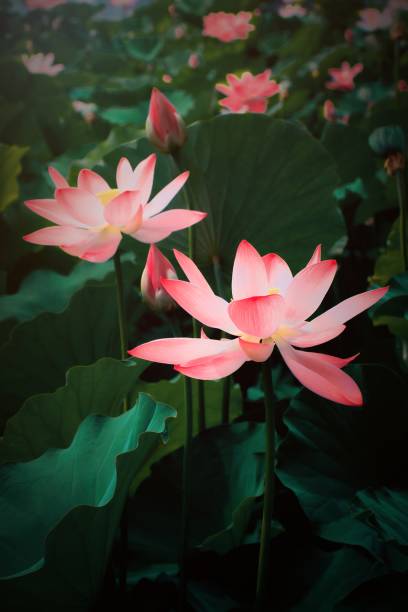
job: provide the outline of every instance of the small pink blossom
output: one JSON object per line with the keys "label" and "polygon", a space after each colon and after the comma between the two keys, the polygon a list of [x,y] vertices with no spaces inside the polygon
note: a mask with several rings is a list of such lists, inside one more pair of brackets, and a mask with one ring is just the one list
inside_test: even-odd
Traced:
{"label": "small pink blossom", "polygon": [[359,28],[367,32],[372,32],[383,29],[388,29],[391,25],[393,16],[392,11],[388,8],[381,12],[380,10],[373,8],[368,8],[360,11],[359,10],[360,20],[357,24]]}
{"label": "small pink blossom", "polygon": [[68,254],[96,263],[107,261],[115,254],[124,234],[144,243],[151,244],[162,240],[174,232],[191,226],[205,218],[207,214],[193,210],[178,209],[164,210],[182,188],[189,177],[189,172],[183,172],[169,183],[150,200],[157,156],[152,154],[137,165],[134,169],[126,158],[121,158],[118,164],[116,174],[116,187],[112,188],[101,176],[89,169],[80,170],[76,187],[70,187],[65,178],[55,169],[50,167],[49,172],[55,186],[54,198],[29,200],[24,203],[32,211],[57,225],[40,229],[23,237],[27,242],[43,245],[57,246]]}
{"label": "small pink blossom", "polygon": [[53,77],[59,74],[64,68],[64,64],[54,64],[55,57],[53,53],[49,53],[44,55],[43,53],[40,53],[29,56],[25,54],[22,57],[22,61],[25,66],[30,73],[35,74],[43,74],[48,76]]}
{"label": "small pink blossom", "polygon": [[297,4],[285,4],[278,9],[278,13],[280,17],[287,19],[287,18],[300,17],[304,17],[307,12],[305,8]]}
{"label": "small pink blossom", "polygon": [[347,125],[350,118],[350,114],[342,114],[344,115],[339,114],[334,104],[331,100],[326,100],[323,106],[323,115],[325,119],[329,122],[338,122]]}
{"label": "small pink blossom", "polygon": [[204,27],[203,31],[203,35],[215,38],[223,42],[229,42],[240,39],[246,39],[251,31],[256,27],[249,23],[253,13],[246,11],[240,11],[238,14],[222,12],[210,13],[203,18]]}
{"label": "small pink blossom", "polygon": [[193,53],[189,55],[188,63],[189,67],[193,69],[196,69],[199,65],[200,64],[199,57],[197,53]]}
{"label": "small pink blossom", "polygon": [[94,103],[88,103],[78,100],[72,102],[73,109],[81,114],[84,119],[87,123],[92,123],[95,119],[95,112],[97,108]]}
{"label": "small pink blossom", "polygon": [[352,68],[348,62],[343,62],[340,68],[330,68],[328,71],[332,79],[331,81],[326,82],[326,87],[331,90],[350,91],[355,88],[354,79],[359,73],[361,73],[364,67],[362,63],[357,63]]}
{"label": "small pink blossom", "polygon": [[50,9],[55,7],[66,3],[66,0],[25,0],[26,7],[30,10],[39,9]]}
{"label": "small pink blossom", "polygon": [[168,74],[163,74],[162,77],[162,81],[167,84],[170,84],[173,80],[172,76]]}
{"label": "small pink blossom", "polygon": [[212,341],[203,332],[200,338],[165,338],[145,343],[129,351],[131,355],[141,359],[173,365],[176,371],[192,378],[207,380],[220,379],[233,373],[247,361],[264,362],[269,358],[276,346],[291,372],[305,387],[325,398],[345,405],[362,406],[363,400],[359,386],[342,369],[357,357],[341,358],[326,354],[301,350],[322,344],[339,336],[346,328],[345,323],[378,302],[388,292],[388,287],[371,290],[350,297],[319,315],[309,320],[320,306],[334,280],[337,269],[336,260],[321,260],[321,247],[317,247],[307,265],[294,276],[287,263],[277,254],[270,253],[262,257],[252,245],[244,240],[238,246],[232,273],[232,302],[227,301],[216,295],[193,261],[178,251],[174,251],[176,258],[189,281],[162,279],[162,286],[177,304],[205,326],[222,330],[235,338]]}
{"label": "small pink blossom", "polygon": [[228,85],[220,84],[216,84],[216,90],[225,95],[227,97],[219,101],[220,105],[227,108],[232,112],[241,113],[247,112],[264,113],[267,107],[267,98],[274,96],[280,92],[280,87],[275,80],[270,79],[272,73],[270,69],[266,69],[265,71],[257,75],[253,75],[249,72],[244,72],[240,78],[233,74],[228,74],[226,78]]}
{"label": "small pink blossom", "polygon": [[156,246],[152,244],[149,249],[148,258],[147,256],[146,264],[141,277],[141,293],[145,301],[155,310],[162,312],[168,311],[175,307],[175,303],[165,290],[162,284],[162,279],[178,279],[177,274],[174,268],[170,262],[161,252]]}
{"label": "small pink blossom", "polygon": [[351,28],[347,28],[344,32],[344,37],[345,41],[349,44],[352,44],[354,39],[354,34],[352,29]]}
{"label": "small pink blossom", "polygon": [[186,27],[183,25],[179,25],[175,27],[174,31],[174,35],[177,40],[178,40],[184,37],[186,32]]}
{"label": "small pink blossom", "polygon": [[401,79],[401,80],[398,81],[397,86],[397,90],[400,92],[407,92],[408,90],[408,85],[407,81]]}

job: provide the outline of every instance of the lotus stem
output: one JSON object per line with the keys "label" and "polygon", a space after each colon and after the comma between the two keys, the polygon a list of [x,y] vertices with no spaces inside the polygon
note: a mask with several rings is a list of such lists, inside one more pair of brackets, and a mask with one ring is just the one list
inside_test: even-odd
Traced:
{"label": "lotus stem", "polygon": [[[223,379],[222,409],[221,420],[222,424],[229,424],[230,391],[231,387],[231,378],[232,377],[228,376]],[[219,296],[225,299],[224,287],[222,277],[222,271],[219,258],[216,254],[212,258],[214,275],[215,277],[217,292]]]}
{"label": "lotus stem", "polygon": [[405,176],[405,167],[397,170],[395,174],[396,180],[398,199],[400,211],[400,247],[402,255],[404,270],[408,271],[408,230],[407,225],[408,207],[406,187]]}
{"label": "lotus stem", "polygon": [[255,609],[257,612],[264,609],[267,596],[268,584],[270,565],[269,561],[270,555],[271,528],[274,503],[275,481],[275,428],[274,405],[272,383],[272,378],[270,358],[263,365],[262,371],[263,379],[265,410],[265,419],[266,447],[264,477],[265,477],[263,510],[260,545],[258,567]]}
{"label": "lotus stem", "polygon": [[180,565],[180,601],[179,609],[184,611],[186,604],[187,576],[186,567],[189,542],[191,486],[192,466],[193,415],[192,379],[184,376],[185,410],[185,426],[183,456],[182,473],[182,506],[181,529],[180,552],[179,567]]}

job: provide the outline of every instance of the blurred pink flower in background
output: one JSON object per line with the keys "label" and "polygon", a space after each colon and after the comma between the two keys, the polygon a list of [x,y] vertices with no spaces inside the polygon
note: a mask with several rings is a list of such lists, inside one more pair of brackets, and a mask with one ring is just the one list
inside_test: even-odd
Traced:
{"label": "blurred pink flower in background", "polygon": [[398,81],[397,86],[397,90],[400,92],[407,92],[408,90],[408,82],[402,79]]}
{"label": "blurred pink flower in background", "polygon": [[333,80],[326,82],[326,87],[331,90],[350,91],[355,88],[354,79],[359,73],[361,73],[364,67],[362,63],[358,63],[352,66],[347,62],[342,62],[341,67],[339,68],[330,68],[328,72]]}
{"label": "blurred pink flower in background", "polygon": [[184,37],[186,32],[186,27],[183,25],[177,25],[174,30],[174,34],[176,39],[180,39]]}
{"label": "blurred pink flower in background", "polygon": [[126,8],[130,8],[134,7],[138,4],[139,0],[109,0],[110,4],[113,6]]}
{"label": "blurred pink flower in background", "polygon": [[162,279],[178,279],[177,274],[174,268],[170,262],[155,245],[151,245],[149,249],[147,260],[141,278],[141,294],[148,304],[155,310],[164,312],[176,307],[176,303],[170,297],[162,285]]}
{"label": "blurred pink flower in background", "polygon": [[278,13],[280,17],[284,18],[301,17],[305,16],[307,12],[305,8],[297,4],[285,4],[278,9]]}
{"label": "blurred pink flower in background", "polygon": [[249,23],[253,13],[247,11],[240,11],[238,14],[222,12],[209,13],[207,16],[203,17],[203,25],[204,23],[203,35],[215,38],[223,42],[229,42],[240,39],[246,39],[251,31],[255,30],[255,26]]}
{"label": "blurred pink flower in background", "polygon": [[162,81],[167,84],[170,84],[173,80],[172,76],[168,74],[163,74],[162,77]]}
{"label": "blurred pink flower in background", "polygon": [[323,115],[325,119],[329,122],[337,122],[342,123],[346,125],[348,124],[350,118],[350,114],[342,114],[344,115],[339,114],[334,104],[331,100],[326,100],[323,106]]}
{"label": "blurred pink flower in background", "polygon": [[38,9],[38,8],[43,9],[50,9],[55,7],[66,3],[66,0],[25,0],[26,7],[31,10]]}
{"label": "blurred pink flower in background", "polygon": [[356,357],[342,358],[320,353],[298,350],[322,344],[340,335],[346,328],[345,323],[379,301],[387,291],[385,287],[361,293],[345,300],[309,321],[324,299],[334,279],[337,269],[336,260],[321,260],[321,249],[318,245],[307,265],[294,276],[286,262],[278,254],[270,253],[262,257],[252,245],[243,240],[237,248],[232,275],[232,301],[228,302],[215,294],[193,261],[178,251],[173,252],[189,281],[162,279],[162,285],[173,299],[193,317],[206,326],[219,329],[235,337],[234,339],[211,340],[203,332],[201,338],[168,338],[150,341],[129,351],[132,356],[155,362],[172,364],[177,371],[189,377],[206,380],[218,379],[230,375],[248,361],[263,362],[269,358],[276,346],[293,375],[307,388],[327,399],[347,405],[361,405],[363,401],[360,389],[352,378],[342,369]]}
{"label": "blurred pink flower in background", "polygon": [[345,41],[349,44],[351,44],[353,43],[354,35],[353,31],[351,28],[347,28],[344,32],[344,37]]}
{"label": "blurred pink flower in background", "polygon": [[64,64],[54,64],[55,57],[54,53],[49,53],[44,55],[42,52],[37,54],[31,55],[29,56],[25,54],[21,58],[23,63],[29,72],[35,74],[42,74],[47,75],[53,77],[59,74],[64,68]]}
{"label": "blurred pink flower in background", "polygon": [[174,147],[181,147],[185,141],[187,136],[183,120],[169,100],[157,88],[153,88],[150,100],[148,116],[146,122],[146,130],[147,136],[151,142],[161,150],[165,152],[169,151]]}
{"label": "blurred pink flower in background", "polygon": [[95,113],[97,106],[93,103],[88,103],[78,100],[72,102],[73,109],[79,113],[83,116],[84,120],[88,123],[92,123],[95,119]]}
{"label": "blurred pink flower in background", "polygon": [[162,240],[175,231],[191,226],[206,217],[206,213],[182,209],[174,209],[162,212],[185,184],[190,172],[183,172],[169,183],[149,201],[153,184],[156,159],[156,155],[152,154],[137,165],[134,170],[127,158],[121,158],[118,164],[116,174],[117,187],[112,189],[102,177],[90,169],[82,169],[78,176],[77,187],[70,187],[65,178],[55,169],[50,167],[49,172],[55,186],[55,199],[38,199],[26,201],[26,205],[31,211],[58,225],[42,228],[23,237],[27,242],[43,245],[57,246],[69,254],[96,263],[106,261],[115,254],[122,239],[122,234],[126,234],[143,243],[153,243]]}
{"label": "blurred pink flower in background", "polygon": [[391,26],[393,17],[392,12],[388,6],[382,13],[379,9],[371,8],[364,9],[359,11],[360,21],[356,23],[359,28],[367,32],[372,32],[383,29],[387,29]]}
{"label": "blurred pink flower in background", "polygon": [[249,72],[244,72],[240,78],[233,74],[228,74],[226,78],[228,85],[222,84],[216,84],[215,89],[227,97],[219,101],[220,105],[227,108],[232,112],[241,113],[247,112],[264,113],[267,107],[267,98],[275,95],[280,92],[280,87],[275,80],[270,79],[272,73],[270,69],[266,69],[265,71],[257,75],[253,75]]}
{"label": "blurred pink flower in background", "polygon": [[199,66],[200,63],[198,54],[196,53],[191,53],[188,59],[188,64],[190,68],[195,69]]}

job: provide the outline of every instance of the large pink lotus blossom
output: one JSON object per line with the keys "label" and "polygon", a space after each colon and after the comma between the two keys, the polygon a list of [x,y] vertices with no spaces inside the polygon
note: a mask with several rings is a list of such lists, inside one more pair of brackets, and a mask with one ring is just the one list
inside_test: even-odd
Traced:
{"label": "large pink lotus blossom", "polygon": [[171,297],[193,317],[206,326],[220,329],[236,338],[216,340],[210,339],[203,333],[201,338],[171,338],[155,340],[139,346],[128,352],[138,358],[174,365],[176,370],[190,377],[205,380],[218,379],[232,374],[247,361],[263,362],[268,359],[276,345],[292,373],[304,386],[325,398],[347,405],[362,405],[362,397],[358,385],[341,369],[356,357],[340,358],[320,353],[298,350],[319,345],[336,337],[344,331],[346,322],[374,304],[385,294],[388,288],[379,288],[359,294],[345,300],[312,320],[308,320],[322,302],[335,276],[337,265],[334,260],[321,261],[319,245],[306,266],[294,277],[286,262],[277,254],[271,253],[263,257],[245,239],[238,247],[232,273],[232,299],[230,303],[215,295],[202,274],[189,258],[175,250],[175,255],[189,281],[162,279],[162,285]]}
{"label": "large pink lotus blossom", "polygon": [[246,39],[251,31],[255,30],[255,26],[249,23],[252,17],[252,13],[247,11],[241,11],[238,13],[214,12],[209,14],[203,18],[204,27],[203,30],[203,35],[215,38],[223,42],[229,42],[240,39]]}
{"label": "large pink lotus blossom", "polygon": [[114,255],[122,238],[122,234],[127,234],[144,243],[154,243],[162,240],[173,232],[190,226],[202,220],[206,213],[181,209],[174,209],[162,212],[184,185],[190,172],[183,172],[162,189],[149,201],[153,184],[156,155],[152,154],[137,165],[134,171],[127,158],[122,158],[118,163],[116,175],[117,187],[112,189],[104,179],[92,170],[82,169],[78,176],[77,187],[70,187],[65,178],[54,168],[48,168],[56,189],[54,199],[40,199],[25,201],[26,206],[39,215],[58,225],[44,228],[24,236],[26,241],[36,244],[57,246],[67,253],[92,262],[104,262]]}
{"label": "large pink lotus blossom", "polygon": [[280,87],[275,80],[269,80],[272,73],[270,69],[266,69],[265,71],[257,75],[253,75],[249,72],[244,72],[240,78],[233,74],[228,74],[226,78],[228,85],[222,84],[216,84],[215,89],[226,96],[227,97],[219,101],[220,105],[227,108],[232,112],[241,113],[247,112],[264,113],[267,107],[267,98],[275,95],[280,92]]}
{"label": "large pink lotus blossom", "polygon": [[66,4],[66,0],[25,0],[26,7],[31,10],[38,9],[50,9],[62,4]]}
{"label": "large pink lotus blossom", "polygon": [[173,266],[170,262],[161,252],[156,246],[152,244],[149,249],[148,258],[147,256],[146,264],[141,277],[141,292],[143,297],[150,306],[155,310],[163,312],[167,311],[176,306],[175,302],[170,297],[163,287],[161,282],[162,278],[169,279],[178,279],[177,274]]}
{"label": "large pink lotus blossom", "polygon": [[356,24],[359,28],[367,32],[372,32],[383,29],[387,29],[391,26],[393,17],[393,11],[386,7],[383,12],[374,8],[370,8],[364,9],[359,11],[360,21]]}
{"label": "large pink lotus blossom", "polygon": [[29,56],[25,54],[22,57],[22,61],[25,66],[30,73],[37,74],[42,74],[47,75],[53,77],[59,74],[64,68],[64,64],[54,64],[55,55],[52,53],[45,54],[39,53]]}
{"label": "large pink lotus blossom", "polygon": [[290,4],[286,3],[286,4],[282,6],[278,9],[278,13],[280,17],[285,18],[301,17],[305,16],[307,12],[306,9],[298,4]]}
{"label": "large pink lotus blossom", "polygon": [[163,152],[168,152],[173,148],[181,147],[184,143],[187,135],[184,123],[181,117],[174,106],[170,102],[157,88],[153,88],[151,95],[148,115],[146,123],[146,132],[149,140]]}
{"label": "large pink lotus blossom", "polygon": [[330,68],[328,71],[332,79],[331,81],[326,82],[326,87],[331,90],[350,91],[355,88],[354,79],[359,73],[361,73],[364,67],[362,63],[358,63],[352,66],[347,62],[342,62],[341,67],[339,68]]}

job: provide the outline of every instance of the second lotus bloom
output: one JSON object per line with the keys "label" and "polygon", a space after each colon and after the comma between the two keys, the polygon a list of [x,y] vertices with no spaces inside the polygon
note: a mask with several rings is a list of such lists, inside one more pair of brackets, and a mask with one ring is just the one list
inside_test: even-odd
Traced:
{"label": "second lotus bloom", "polygon": [[350,297],[312,320],[308,320],[321,304],[335,276],[337,265],[334,260],[321,261],[319,246],[304,269],[293,276],[286,262],[276,254],[271,253],[263,257],[246,241],[242,241],[237,249],[232,276],[232,299],[230,303],[214,294],[204,277],[192,261],[181,253],[175,251],[176,258],[189,281],[162,279],[162,285],[170,296],[185,310],[205,326],[216,328],[237,337],[233,339],[211,340],[203,334],[201,338],[167,338],[145,343],[133,349],[129,354],[143,359],[174,365],[176,370],[193,378],[208,380],[225,377],[237,370],[247,361],[262,362],[269,358],[276,345],[293,375],[306,387],[325,398],[347,405],[362,405],[361,391],[351,377],[342,370],[354,357],[344,359],[326,354],[297,350],[319,345],[336,337],[345,330],[344,323],[376,303],[386,293],[387,288],[376,289]]}
{"label": "second lotus bloom", "polygon": [[189,172],[183,172],[162,189],[149,201],[153,184],[156,157],[154,154],[141,161],[134,170],[126,158],[121,159],[117,167],[116,178],[117,186],[112,189],[104,179],[92,170],[86,169],[81,170],[78,176],[77,187],[70,187],[65,178],[54,168],[48,169],[55,186],[55,198],[31,200],[24,202],[29,209],[58,225],[43,228],[25,236],[26,241],[36,244],[57,246],[67,253],[92,262],[104,262],[114,255],[124,234],[128,234],[135,239],[145,243],[155,243],[169,236],[172,232],[186,228],[202,220],[206,213],[181,209],[164,210],[184,185],[189,176]]}

